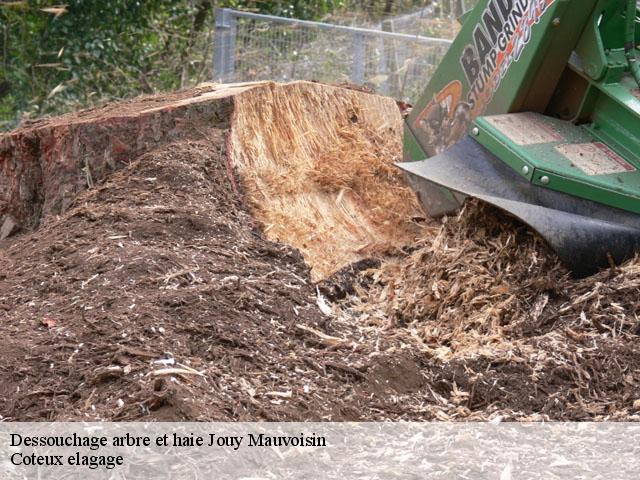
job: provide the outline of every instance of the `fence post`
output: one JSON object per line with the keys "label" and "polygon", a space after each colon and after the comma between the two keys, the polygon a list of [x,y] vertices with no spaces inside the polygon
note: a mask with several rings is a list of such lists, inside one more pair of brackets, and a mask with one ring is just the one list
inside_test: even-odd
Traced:
{"label": "fence post", "polygon": [[221,8],[215,9],[215,27],[214,50],[213,75],[213,80],[221,82],[232,80],[234,71],[235,61],[236,20],[231,9]]}
{"label": "fence post", "polygon": [[[384,84],[384,93],[387,95],[397,96],[400,89],[399,78],[398,74],[399,66],[398,52],[396,46],[395,40],[391,39],[385,39],[382,55],[385,60],[387,71],[385,72],[387,78]],[[382,22],[382,30],[388,32],[394,33],[395,31],[393,20],[389,19]]]}
{"label": "fence post", "polygon": [[360,85],[364,83],[365,73],[365,37],[363,33],[357,32],[353,36],[354,44],[353,66],[352,77],[352,83]]}
{"label": "fence post", "polygon": [[[378,86],[380,93],[384,95],[389,95],[389,68],[387,60],[387,47],[385,39],[382,37],[377,38],[377,47],[379,54],[378,61],[377,74],[379,78],[385,78]],[[386,20],[382,22],[382,29],[384,32],[384,25]]]}

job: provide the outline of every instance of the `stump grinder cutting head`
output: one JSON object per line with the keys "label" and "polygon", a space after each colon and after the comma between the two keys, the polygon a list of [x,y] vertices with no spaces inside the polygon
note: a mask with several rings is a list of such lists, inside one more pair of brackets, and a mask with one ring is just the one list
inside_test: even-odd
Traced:
{"label": "stump grinder cutting head", "polygon": [[509,212],[536,230],[552,247],[576,276],[587,276],[599,268],[626,260],[640,250],[640,63],[635,59],[640,32],[636,0],[480,0],[475,8],[462,17],[463,28],[405,124],[405,162],[400,163],[429,216],[440,216],[458,211],[467,196],[478,198]]}

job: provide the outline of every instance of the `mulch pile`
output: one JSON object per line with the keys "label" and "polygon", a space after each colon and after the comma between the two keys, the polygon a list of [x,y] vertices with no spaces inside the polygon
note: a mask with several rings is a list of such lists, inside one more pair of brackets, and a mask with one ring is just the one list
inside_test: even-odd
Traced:
{"label": "mulch pile", "polygon": [[[246,208],[237,178],[228,173],[225,151],[225,130],[212,128],[199,137],[172,142],[141,156],[102,184],[79,195],[69,209],[34,232],[5,240],[0,251],[0,332],[4,345],[0,373],[0,414],[3,420],[276,420],[396,418],[406,414],[403,406],[387,408],[389,392],[412,390],[420,379],[418,364],[406,355],[372,351],[374,347],[387,348],[387,342],[360,341],[350,333],[354,328],[337,325],[318,308],[318,294],[300,253],[291,247],[266,240]],[[408,373],[412,380],[395,379],[398,372]],[[390,366],[399,361],[404,362],[398,371]]]}
{"label": "mulch pile", "polygon": [[[268,239],[247,198],[251,184],[230,166],[230,125],[227,120],[194,124],[184,133],[140,148],[125,165],[75,196],[66,209],[45,219],[38,228],[0,241],[0,334],[4,344],[0,373],[0,420],[484,420],[497,417],[521,420],[637,420],[640,409],[640,323],[636,314],[639,298],[640,262],[634,261],[584,280],[572,280],[546,245],[527,229],[497,210],[471,202],[458,217],[418,225],[422,240],[399,249],[359,260],[315,284],[302,254],[291,246]],[[84,116],[100,118],[100,110]]]}
{"label": "mulch pile", "polygon": [[384,262],[381,267],[362,271],[358,280],[366,286],[355,289],[345,307],[345,312],[401,336],[440,367],[425,373],[439,409],[438,418],[449,419],[460,418],[483,419],[498,415],[504,418],[526,420],[587,420],[638,419],[640,410],[640,320],[637,315],[640,304],[640,261],[634,260],[624,265],[581,280],[572,279],[545,243],[528,229],[497,209],[470,201],[459,217],[446,219],[440,227],[429,229],[422,240],[405,257]]}
{"label": "mulch pile", "polygon": [[[96,188],[79,195],[70,211],[33,233],[13,239],[1,249],[0,291],[1,333],[4,343],[0,375],[0,413],[4,420],[133,419],[193,420],[252,419],[359,419],[361,403],[374,404],[378,402],[353,393],[354,385],[368,376],[343,362],[344,354],[359,348],[332,335],[331,321],[318,310],[316,289],[309,280],[309,269],[298,252],[287,246],[266,241],[256,228],[226,169],[222,131],[211,129],[206,137],[172,143],[146,154]],[[366,364],[366,351],[356,354]]]}

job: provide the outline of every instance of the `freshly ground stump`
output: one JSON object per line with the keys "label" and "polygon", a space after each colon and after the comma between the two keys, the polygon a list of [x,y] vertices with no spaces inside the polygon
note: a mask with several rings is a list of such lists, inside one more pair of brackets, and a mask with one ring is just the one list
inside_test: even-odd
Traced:
{"label": "freshly ground stump", "polygon": [[484,420],[497,417],[518,420],[639,420],[640,372],[640,264],[637,260],[579,281],[571,279],[545,244],[528,229],[497,210],[470,201],[458,217],[427,221],[393,162],[400,160],[402,121],[394,100],[345,88],[304,82],[283,85],[264,82],[240,85],[210,85],[171,94],[136,99],[37,122],[0,136],[0,330],[3,346],[0,367],[0,420]]}
{"label": "freshly ground stump", "polygon": [[[306,113],[321,121],[323,134],[339,137],[347,127],[365,139],[374,126],[366,115],[382,119],[388,113],[392,127],[385,125],[371,139],[382,149],[388,148],[380,135],[398,134],[399,117],[394,101],[352,90],[309,83],[286,85],[264,83],[238,86],[209,85],[172,95],[144,98],[38,122],[0,137],[0,217],[21,225],[21,233],[0,242],[0,330],[5,346],[0,372],[0,415],[6,420],[127,419],[219,420],[226,419],[359,419],[370,402],[370,416],[398,416],[379,409],[380,401],[354,389],[367,378],[370,348],[354,342],[355,330],[334,326],[334,317],[322,313],[311,269],[298,248],[273,241],[269,229],[281,235],[283,228],[265,228],[273,208],[258,209],[257,175],[246,173],[248,165],[239,163],[242,135],[247,131],[239,104],[259,102],[275,116],[273,104],[290,95]],[[372,219],[356,194],[329,189],[312,193],[312,203],[347,205],[351,244],[336,244],[336,269],[363,254],[355,251],[365,239],[375,239],[376,227],[389,233],[390,226]],[[269,189],[270,199],[280,204],[319,188],[308,182],[302,191]],[[382,180],[400,191],[399,200],[416,203],[395,169]],[[314,139],[313,149],[320,157],[340,146]],[[394,138],[394,155],[377,160],[376,167],[396,161],[400,143]],[[280,177],[266,176],[264,182],[292,181],[284,163]],[[290,114],[288,120],[311,126],[311,119]],[[320,271],[325,272],[330,251],[320,259]],[[251,147],[266,137],[258,128]],[[260,128],[270,128],[263,111]],[[271,176],[275,158],[266,158]],[[298,148],[311,148],[298,138]],[[291,135],[305,135],[291,126]],[[316,227],[327,229],[318,217]],[[339,116],[336,107],[349,111]],[[419,232],[410,225],[405,232]],[[295,161],[292,151],[286,162]]]}

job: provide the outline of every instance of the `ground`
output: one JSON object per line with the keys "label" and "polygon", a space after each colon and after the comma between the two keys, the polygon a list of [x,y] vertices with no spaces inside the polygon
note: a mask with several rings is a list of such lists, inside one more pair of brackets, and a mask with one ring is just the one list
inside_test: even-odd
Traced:
{"label": "ground", "polygon": [[[238,117],[251,98],[241,96],[185,107],[192,114],[187,127],[177,127],[186,113],[174,102],[209,95],[200,90],[85,112],[14,132],[12,139],[30,138],[30,144],[43,145],[44,134],[62,126],[70,139],[97,123],[106,135],[79,149],[87,155],[60,203],[60,175],[47,190],[47,172],[73,168],[72,163],[57,162],[43,149],[31,149],[32,172],[33,196],[3,195],[0,212],[10,212],[21,228],[0,243],[0,334],[5,344],[0,373],[0,416],[5,420],[481,420],[498,417],[517,420],[574,420],[635,419],[640,406],[640,355],[637,311],[640,265],[636,260],[583,280],[571,279],[550,250],[529,230],[496,210],[471,201],[460,216],[432,222],[406,206],[408,189],[392,171],[380,166],[357,174],[392,186],[399,205],[385,195],[390,223],[406,208],[405,245],[381,248],[348,249],[343,230],[335,248],[311,248],[300,233],[308,218],[291,228],[297,233],[287,241],[287,228],[269,226],[275,210],[256,204],[257,198],[281,202],[277,188],[268,189],[236,159],[243,144],[253,153],[261,141],[238,138]],[[340,190],[327,185],[327,162],[345,172],[338,144],[328,155],[319,139],[315,146],[323,175],[311,175],[304,193],[285,188],[288,200],[303,194],[314,202],[361,205],[370,201],[357,182],[340,177]],[[356,144],[389,152],[388,137],[371,134],[372,124],[350,113],[334,124],[349,159],[355,159]],[[369,216],[354,207],[353,238],[390,230],[378,212]],[[374,96],[340,89],[323,100],[367,105]],[[5,178],[18,171],[16,149],[1,149]],[[256,96],[265,104],[279,105],[279,87]],[[136,135],[108,134],[121,123],[138,128]],[[161,105],[162,111],[145,118],[136,105]],[[174,134],[154,136],[148,125],[170,125]],[[364,138],[355,142],[344,125],[352,125]],[[77,174],[84,180],[91,160],[92,181],[79,186]],[[117,160],[106,166],[102,150],[111,152]],[[324,86],[301,87],[306,98]],[[327,257],[340,259],[332,272],[327,269]],[[326,198],[311,188],[316,178]],[[254,140],[266,132],[255,130]],[[390,105],[380,100],[382,112]]]}

